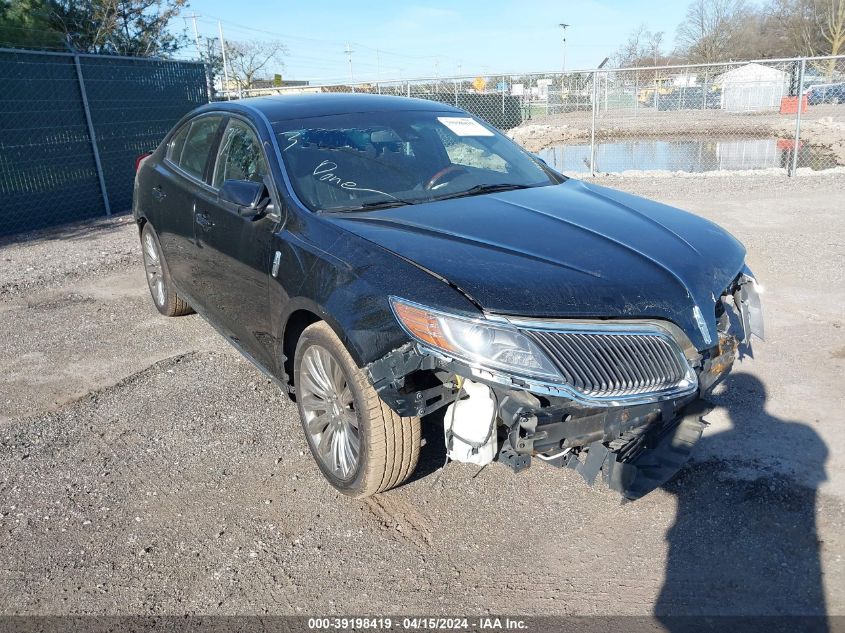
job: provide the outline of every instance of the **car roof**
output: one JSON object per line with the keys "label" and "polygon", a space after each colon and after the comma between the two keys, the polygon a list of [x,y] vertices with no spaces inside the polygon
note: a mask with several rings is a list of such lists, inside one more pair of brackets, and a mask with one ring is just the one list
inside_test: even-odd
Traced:
{"label": "car roof", "polygon": [[346,93],[318,93],[314,94],[280,95],[250,98],[227,102],[218,102],[211,104],[202,109],[241,111],[245,109],[260,112],[271,123],[297,118],[371,112],[404,111],[429,111],[462,113],[464,111],[441,102],[422,99],[382,95]]}

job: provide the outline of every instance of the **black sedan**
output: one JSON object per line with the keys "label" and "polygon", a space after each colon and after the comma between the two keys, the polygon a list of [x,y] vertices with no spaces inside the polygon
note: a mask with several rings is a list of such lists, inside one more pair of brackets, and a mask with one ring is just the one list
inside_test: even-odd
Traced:
{"label": "black sedan", "polygon": [[592,483],[600,471],[609,485],[634,499],[664,482],[683,464],[702,430],[703,395],[728,372],[741,345],[763,330],[756,282],[744,263],[745,249],[728,232],[701,218],[649,200],[561,176],[484,122],[466,112],[438,102],[359,94],[287,96],[208,104],[185,116],[152,154],[139,160],[132,208],[139,227],[147,278],[156,308],[169,317],[196,311],[295,399],[310,448],[327,481],[348,495],[367,496],[401,484],[414,470],[419,456],[421,418],[442,422],[449,458],[482,465],[495,459],[519,471],[537,457],[549,465],[573,467]]}

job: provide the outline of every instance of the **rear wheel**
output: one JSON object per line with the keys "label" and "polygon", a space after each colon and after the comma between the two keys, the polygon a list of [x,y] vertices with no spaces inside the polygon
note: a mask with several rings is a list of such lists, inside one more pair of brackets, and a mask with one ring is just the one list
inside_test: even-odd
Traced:
{"label": "rear wheel", "polygon": [[152,299],[159,312],[166,316],[182,316],[194,312],[189,304],[179,297],[173,285],[167,265],[164,259],[158,237],[151,225],[147,222],[142,229],[141,238],[145,272]]}
{"label": "rear wheel", "polygon": [[339,491],[354,497],[366,497],[399,485],[409,477],[416,467],[420,449],[420,420],[416,417],[400,417],[383,402],[331,328],[323,321],[308,327],[301,335],[296,350],[294,368],[297,402],[301,420],[311,452],[324,476]]}

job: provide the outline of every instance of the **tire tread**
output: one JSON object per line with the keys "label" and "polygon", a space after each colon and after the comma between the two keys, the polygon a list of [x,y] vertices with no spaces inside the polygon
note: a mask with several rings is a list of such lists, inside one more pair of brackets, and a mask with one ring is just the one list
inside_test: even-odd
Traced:
{"label": "tire tread", "polygon": [[156,232],[148,221],[144,226],[141,233],[142,247],[144,234],[148,232],[152,234],[157,246],[162,268],[162,274],[165,284],[166,300],[164,306],[159,306],[154,298],[153,301],[160,313],[165,316],[172,317],[184,316],[194,313],[193,309],[185,300],[181,298],[176,290]]}
{"label": "tire tread", "polygon": [[355,368],[347,378],[354,381],[358,390],[363,396],[363,402],[359,403],[359,413],[367,418],[367,424],[371,431],[369,438],[361,438],[362,443],[367,440],[368,458],[363,466],[365,470],[356,489],[342,490],[346,494],[358,498],[368,497],[401,485],[414,471],[418,463],[421,440],[420,417],[401,417],[383,402],[361,369],[357,367],[346,349],[328,324],[322,321],[309,326],[303,333],[303,337],[313,334],[332,341],[333,352],[343,357],[340,361],[348,368]]}

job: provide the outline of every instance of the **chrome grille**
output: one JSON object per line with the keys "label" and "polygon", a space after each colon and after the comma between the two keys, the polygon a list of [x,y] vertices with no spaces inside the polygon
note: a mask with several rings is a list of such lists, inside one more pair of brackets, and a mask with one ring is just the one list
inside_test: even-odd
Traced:
{"label": "chrome grille", "polygon": [[609,333],[566,331],[522,330],[546,352],[571,387],[590,397],[615,397],[666,391],[681,387],[687,377],[688,365],[677,345],[670,338],[654,333]]}

